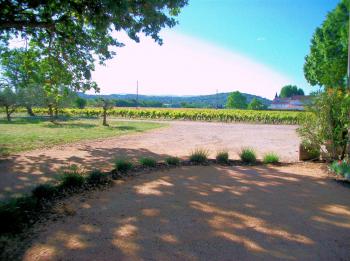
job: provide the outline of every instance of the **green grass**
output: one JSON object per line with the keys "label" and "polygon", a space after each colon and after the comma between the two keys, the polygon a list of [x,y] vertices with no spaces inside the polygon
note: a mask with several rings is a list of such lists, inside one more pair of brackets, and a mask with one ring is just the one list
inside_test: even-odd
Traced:
{"label": "green grass", "polygon": [[271,153],[266,153],[263,158],[263,163],[266,164],[275,164],[279,162],[279,158],[278,154],[277,154],[273,152],[269,152]]}
{"label": "green grass", "polygon": [[241,159],[244,163],[255,163],[256,161],[256,153],[254,149],[249,147],[244,147],[246,148],[242,148],[241,153],[240,151],[239,155]]}
{"label": "green grass", "polygon": [[157,162],[154,158],[144,157],[139,160],[139,161],[142,166],[147,167],[152,167],[150,168],[156,167],[157,163]]}
{"label": "green grass", "polygon": [[208,161],[209,151],[205,149],[199,148],[198,148],[191,152],[191,153],[189,157],[190,162],[197,164],[202,164]]}
{"label": "green grass", "polygon": [[101,138],[113,137],[136,132],[141,132],[165,126],[165,124],[144,122],[137,122],[115,121],[111,119],[109,122],[110,126],[108,127],[102,126],[100,119],[75,119],[63,121],[58,121],[56,125],[43,119],[31,118],[14,118],[9,124],[5,119],[0,119],[0,155],[5,155],[46,147],[51,147],[55,145],[70,143],[83,140],[91,140]]}

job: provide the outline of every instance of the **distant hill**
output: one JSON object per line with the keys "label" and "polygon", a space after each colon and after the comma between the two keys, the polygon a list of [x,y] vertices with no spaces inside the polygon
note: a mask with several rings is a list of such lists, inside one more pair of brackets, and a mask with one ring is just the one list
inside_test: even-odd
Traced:
{"label": "distant hill", "polygon": [[[154,102],[160,102],[166,106],[173,107],[181,107],[185,103],[188,105],[193,105],[193,107],[215,107],[217,106],[223,108],[227,102],[227,98],[230,93],[220,93],[216,94],[207,95],[189,96],[162,96],[140,95],[138,97],[139,101]],[[101,97],[118,100],[136,100],[136,94],[121,94],[99,95],[92,95],[81,93],[79,93],[79,96],[86,99],[91,99]],[[265,104],[270,106],[271,100],[259,96],[243,93],[242,93],[247,99],[248,104],[254,97],[261,101]]]}

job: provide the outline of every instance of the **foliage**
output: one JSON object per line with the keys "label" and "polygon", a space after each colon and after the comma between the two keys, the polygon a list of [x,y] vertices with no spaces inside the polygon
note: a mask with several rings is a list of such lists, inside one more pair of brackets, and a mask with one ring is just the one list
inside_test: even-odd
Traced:
{"label": "foliage", "polygon": [[169,165],[173,165],[175,166],[180,165],[180,159],[178,157],[174,157],[173,156],[165,158],[165,162]]}
{"label": "foliage", "polygon": [[[142,109],[124,108],[115,108],[108,110],[108,115],[123,118],[133,118],[158,119],[204,121],[235,122],[248,122],[270,124],[300,124],[305,119],[310,117],[309,113],[301,112],[303,111],[264,111],[242,110],[226,110],[204,109],[169,109],[165,108],[151,109],[146,108]],[[68,116],[73,116],[96,117],[102,116],[104,110],[97,108],[87,108],[82,110],[78,109],[62,109],[61,113]],[[41,115],[47,114],[47,109],[41,108],[34,108],[33,110],[36,114]]]}
{"label": "foliage", "polygon": [[105,184],[109,182],[109,180],[107,174],[100,171],[101,170],[95,169],[88,174],[86,180],[88,184],[96,185]]}
{"label": "foliage", "polygon": [[83,172],[81,168],[80,168],[76,165],[71,165],[67,169],[63,171],[59,178],[61,182],[60,183],[60,188],[65,189],[69,189],[81,187],[84,185],[85,181],[84,173]]}
{"label": "foliage", "polygon": [[144,157],[140,159],[139,162],[140,162],[142,166],[149,167],[156,167],[157,161],[155,159],[147,157]]}
{"label": "foliage", "polygon": [[256,98],[252,98],[254,99],[248,104],[248,109],[251,110],[266,110],[267,108],[267,106],[261,102],[261,101]]}
{"label": "foliage", "polygon": [[32,190],[32,196],[38,199],[38,200],[45,199],[49,199],[55,196],[57,192],[57,188],[54,186],[50,184],[42,184],[40,185],[39,185]]}
{"label": "foliage", "polygon": [[282,86],[279,97],[282,98],[286,98],[291,97],[295,95],[304,95],[304,91],[300,88],[294,85],[287,85],[283,87]]}
{"label": "foliage", "polygon": [[[179,14],[181,8],[187,4],[187,0],[166,0],[142,1],[130,0],[113,1],[105,0],[89,1],[85,0],[72,2],[68,1],[48,1],[47,2],[23,0],[18,1],[11,0],[0,2],[0,43],[7,45],[9,39],[16,37],[30,40],[29,46],[36,49],[47,65],[47,72],[51,77],[51,81],[47,88],[55,88],[56,79],[60,78],[60,72],[69,72],[73,89],[80,89],[85,90],[91,88],[91,73],[94,69],[95,58],[101,63],[115,55],[114,48],[124,46],[117,39],[113,31],[125,31],[130,38],[139,43],[139,32],[149,36],[162,45],[162,40],[159,36],[160,30],[165,27],[172,27],[176,25],[175,17]],[[97,85],[92,87],[97,89]]]}
{"label": "foliage", "polygon": [[263,163],[268,164],[274,164],[279,162],[279,158],[278,154],[277,154],[273,152],[269,153],[266,153],[263,158]]}
{"label": "foliage", "polygon": [[75,100],[75,102],[76,106],[80,109],[84,109],[86,107],[87,103],[86,99],[79,97],[78,96]]}
{"label": "foliage", "polygon": [[255,163],[256,161],[256,153],[254,149],[253,148],[245,147],[246,148],[242,148],[239,154],[240,157],[243,162],[248,163]]}
{"label": "foliage", "polygon": [[133,166],[132,162],[129,161],[125,159],[117,159],[115,162],[115,166],[116,170],[122,172],[122,173],[126,173],[132,169],[133,167]]}
{"label": "foliage", "polygon": [[311,114],[307,121],[304,121],[298,130],[299,135],[301,136],[303,145],[310,148],[321,148],[324,154],[326,154],[332,159],[342,159],[345,157],[347,148],[349,141],[349,137],[348,130],[350,126],[349,118],[350,112],[350,93],[347,91],[329,89],[314,98],[313,103],[309,108]]}
{"label": "foliage", "polygon": [[316,29],[316,30],[311,41],[310,52],[305,59],[304,71],[305,77],[310,84],[314,86],[316,85],[323,86],[327,88],[344,88],[346,85],[347,61],[348,49],[349,12],[350,0],[341,0],[335,9],[328,14],[326,19],[320,27]]}
{"label": "foliage", "polygon": [[15,112],[16,108],[18,105],[18,99],[17,94],[9,87],[7,86],[3,88],[0,88],[0,105],[1,107],[5,107],[6,116],[8,121],[12,120],[11,119],[11,114]]}
{"label": "foliage", "polygon": [[202,164],[208,161],[209,151],[205,149],[198,148],[191,152],[191,153],[189,157],[190,162],[198,164]]}
{"label": "foliage", "polygon": [[336,174],[341,176],[345,178],[350,181],[350,163],[349,159],[345,159],[341,160],[333,161],[329,168],[330,170]]}
{"label": "foliage", "polygon": [[146,101],[142,100],[137,102],[137,100],[135,99],[117,99],[115,103],[115,106],[120,107],[148,107],[159,108],[164,106],[162,102],[154,101]]}
{"label": "foliage", "polygon": [[226,107],[229,108],[239,109],[243,109],[247,108],[247,101],[245,96],[238,91],[234,91],[236,92],[232,92],[228,97]]}
{"label": "foliage", "polygon": [[216,159],[217,163],[222,164],[228,164],[229,162],[229,155],[227,151],[219,151],[216,156]]}

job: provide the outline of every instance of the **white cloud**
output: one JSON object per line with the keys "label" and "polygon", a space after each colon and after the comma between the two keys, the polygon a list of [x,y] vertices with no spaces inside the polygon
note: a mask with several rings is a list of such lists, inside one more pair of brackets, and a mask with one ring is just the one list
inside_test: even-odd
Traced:
{"label": "white cloud", "polygon": [[117,57],[107,62],[107,66],[97,66],[92,78],[99,84],[102,93],[134,93],[136,88],[136,81],[139,80],[140,94],[150,94],[161,95],[168,94],[183,95],[214,94],[217,88],[220,92],[228,92],[237,90],[270,98],[284,85],[293,82],[285,76],[264,65],[242,55],[216,46],[197,39],[172,32],[166,32],[163,36],[164,46],[158,46],[151,38],[141,37],[141,43],[134,43],[122,34],[121,39],[127,46],[117,49]]}

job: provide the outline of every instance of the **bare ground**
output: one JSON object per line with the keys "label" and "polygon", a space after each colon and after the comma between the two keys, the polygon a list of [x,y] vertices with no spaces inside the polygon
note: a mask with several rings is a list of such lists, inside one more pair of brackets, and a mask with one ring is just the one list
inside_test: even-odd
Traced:
{"label": "bare ground", "polygon": [[296,126],[280,125],[240,124],[198,122],[177,122],[171,121],[169,127],[138,134],[133,134],[114,138],[76,143],[47,149],[41,149],[19,154],[0,160],[0,200],[19,195],[26,192],[39,183],[43,183],[52,180],[60,167],[70,164],[76,164],[81,165],[88,169],[94,168],[111,169],[114,157],[127,157],[136,159],[142,156],[149,156],[161,159],[169,155],[185,157],[195,148],[199,147],[209,149],[213,158],[218,150],[227,149],[233,159],[238,158],[238,152],[242,146],[250,146],[256,149],[260,157],[266,152],[274,151],[278,153],[284,162],[294,162],[298,160],[298,149],[299,139],[295,131]]}
{"label": "bare ground", "polygon": [[200,167],[183,167],[175,169],[150,173],[118,183],[108,190],[93,193],[88,197],[77,196],[65,202],[74,214],[54,222],[50,221],[36,227],[38,235],[22,258],[27,261],[38,260],[272,260],[350,260],[350,187],[345,187],[326,177],[321,165],[297,163],[285,166],[229,167],[214,166]]}

